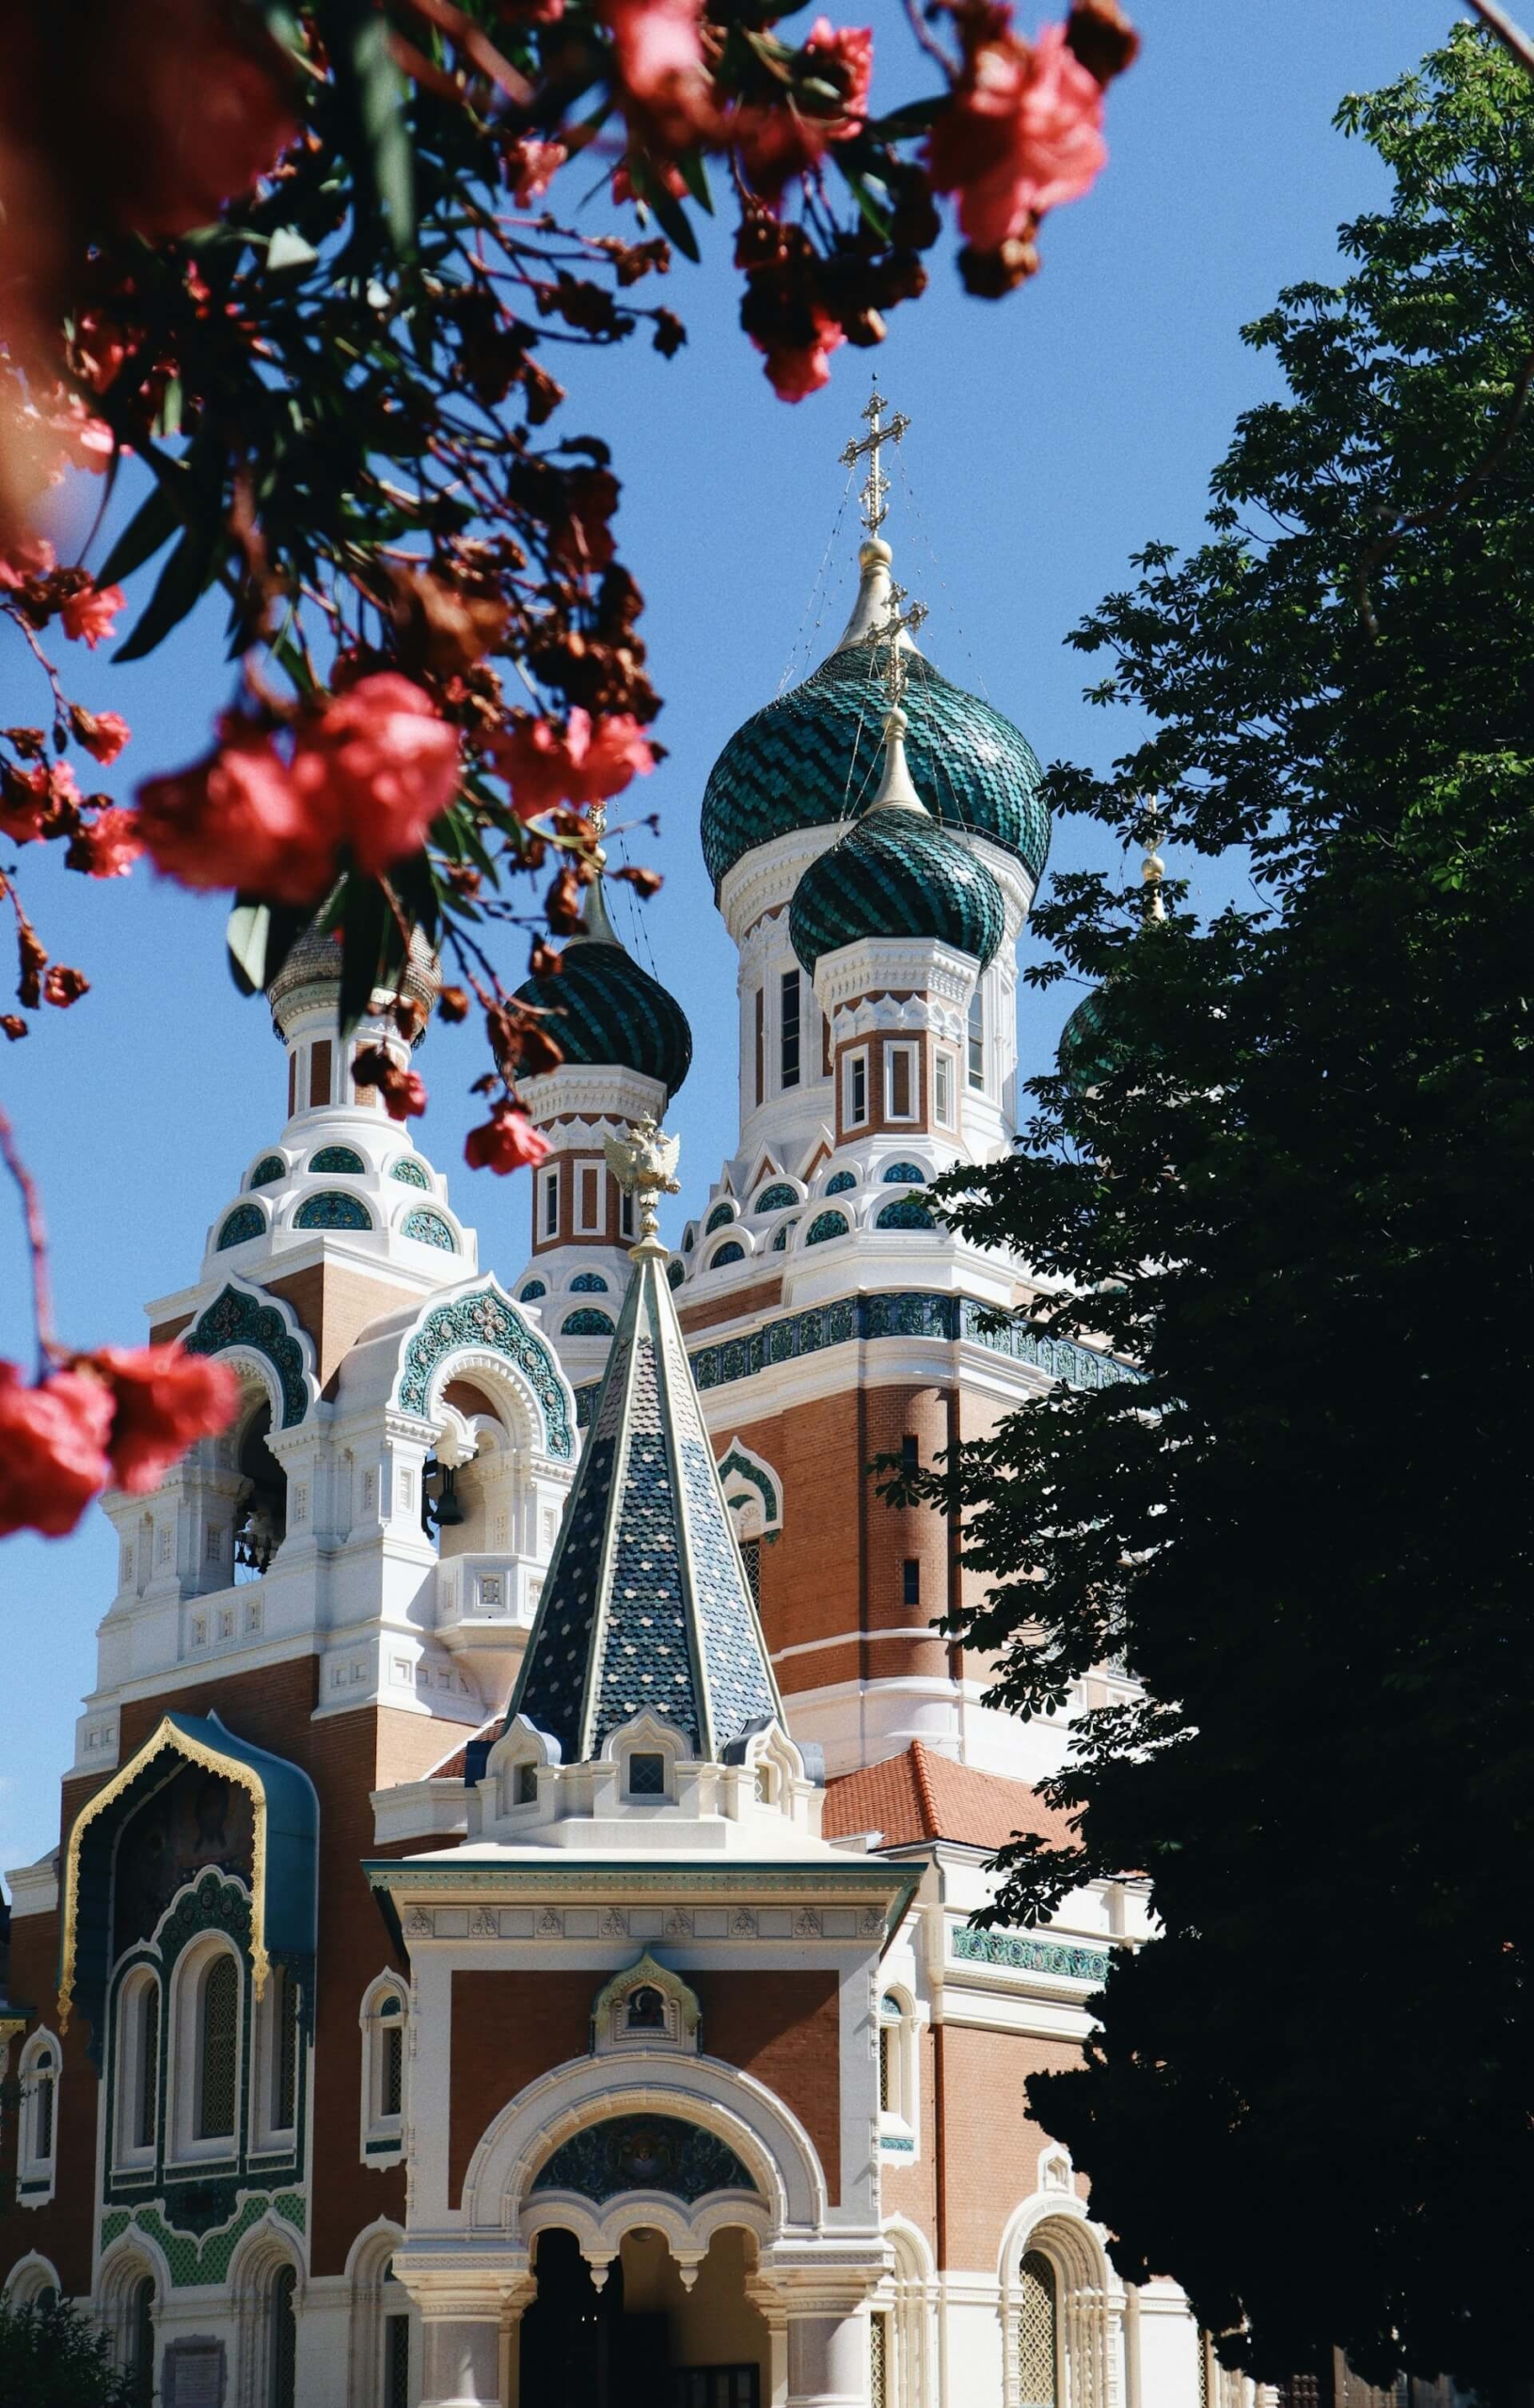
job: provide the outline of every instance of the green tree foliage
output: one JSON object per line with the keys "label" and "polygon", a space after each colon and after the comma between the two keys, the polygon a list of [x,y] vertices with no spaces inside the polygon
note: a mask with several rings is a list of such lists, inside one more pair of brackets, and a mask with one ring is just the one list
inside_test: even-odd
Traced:
{"label": "green tree foliage", "polygon": [[967,1560],[995,1585],[950,1627],[999,1661],[995,1698],[1026,1718],[1058,1704],[1092,1665],[1127,1656],[1145,1699],[1086,1717],[1052,1798],[1077,1811],[1080,1848],[1015,1845],[995,1920],[1036,1921],[1083,1877],[1147,1875],[1163,1936],[1114,1969],[1083,2069],[1033,2079],[1032,2106],[1085,2166],[1125,2275],[1174,2274],[1234,2358],[1273,2379],[1340,2347],[1370,2379],[1445,2370],[1492,2385],[1531,2372],[1527,2303],[1534,2294],[1534,1919],[1526,1863],[1534,1812],[1530,1428],[1534,632],[1534,93],[1506,54],[1464,26],[1415,74],[1340,111],[1392,171],[1390,207],[1345,230],[1346,281],[1290,290],[1246,338],[1281,369],[1288,391],[1246,416],[1214,481],[1210,541],[1186,560],[1154,546],[1072,641],[1114,664],[1098,699],[1140,705],[1151,732],[1105,779],[1056,768],[1054,803],[1144,836],[1152,793],[1162,836],[1252,867],[1255,904],[1199,926],[1175,885],[1164,922],[1095,877],[1062,878],[1036,920],[1067,970],[1099,982],[1086,1072],[1036,1083],[1036,1113],[1014,1159],[944,1182],[950,1216],[984,1244],[1013,1244],[1072,1297],[1052,1317],[1141,1364],[1144,1381],[1048,1395],[895,1492],[963,1513]]}
{"label": "green tree foliage", "polygon": [[115,2370],[107,2339],[70,2303],[54,2300],[14,2307],[0,2299],[0,2394],[8,2408],[136,2408],[143,2395],[133,2375]]}

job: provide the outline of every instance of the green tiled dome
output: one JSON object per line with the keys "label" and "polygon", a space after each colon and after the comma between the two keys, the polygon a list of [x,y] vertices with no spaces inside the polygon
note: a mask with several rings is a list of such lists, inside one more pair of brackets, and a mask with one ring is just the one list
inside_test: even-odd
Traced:
{"label": "green tiled dome", "polygon": [[1005,932],[1002,892],[988,867],[963,842],[939,827],[925,811],[893,803],[867,813],[840,842],[819,856],[798,884],[790,911],[789,934],[796,955],[812,974],[821,956],[866,937],[912,937],[938,940],[988,966]]}
{"label": "green tiled dome", "polygon": [[[711,771],[703,805],[702,834],[705,861],[716,888],[745,853],[790,832],[846,819],[862,806],[878,777],[888,645],[859,642],[837,651],[806,680],[756,713],[730,738]],[[909,721],[908,757],[916,787],[940,821],[981,834],[1016,855],[1036,881],[1047,859],[1051,823],[1040,793],[1041,767],[1026,738],[990,705],[960,689],[914,654],[902,702]]]}
{"label": "green tiled dome", "polygon": [[688,1020],[674,998],[616,943],[578,938],[565,946],[561,972],[530,979],[517,991],[517,1000],[549,1012],[548,1030],[563,1049],[566,1061],[582,1065],[627,1067],[660,1083],[673,1095],[687,1079],[693,1045]]}
{"label": "green tiled dome", "polygon": [[1056,1054],[1057,1069],[1074,1094],[1083,1096],[1114,1068],[1115,1048],[1105,1031],[1100,990],[1090,990],[1068,1016],[1058,1041]]}

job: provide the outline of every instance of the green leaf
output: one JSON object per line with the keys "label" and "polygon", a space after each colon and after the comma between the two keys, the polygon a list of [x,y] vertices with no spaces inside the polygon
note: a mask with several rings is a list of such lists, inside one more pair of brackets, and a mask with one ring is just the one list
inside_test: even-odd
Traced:
{"label": "green leaf", "polygon": [[869,121],[863,130],[867,137],[879,142],[897,142],[928,131],[949,103],[945,95],[909,104],[882,119]]}
{"label": "green leaf", "polygon": [[112,656],[117,664],[145,657],[186,616],[211,582],[223,537],[222,527],[189,526],[161,572],[153,595],[127,639]]}
{"label": "green leaf", "polygon": [[684,210],[656,176],[647,161],[632,153],[629,160],[630,179],[635,194],[652,212],[667,235],[691,262],[700,264],[701,255],[695,233]]}
{"label": "green leaf", "polygon": [[246,996],[263,991],[277,975],[293,946],[308,923],[308,911],[237,896],[227,926],[226,940],[229,967],[236,988]]}
{"label": "green leaf", "polygon": [[403,951],[387,900],[377,883],[349,874],[339,892],[340,924],[343,932],[343,957],[340,1013],[342,1036],[349,1035],[366,1012],[374,988],[390,983],[393,964],[400,962]]}
{"label": "green leaf", "polygon": [[844,180],[856,199],[862,217],[882,243],[891,240],[891,223],[887,210],[879,205],[862,174],[843,162],[839,162]]}
{"label": "green leaf", "polygon": [[705,159],[701,150],[693,149],[680,154],[676,163],[692,197],[707,214],[714,214],[714,205]]}
{"label": "green leaf", "polygon": [[119,536],[98,574],[97,582],[103,586],[122,580],[149,560],[177,531],[182,521],[169,484],[164,481],[156,483],[130,522]]}
{"label": "green leaf", "polygon": [[413,250],[416,230],[412,147],[404,115],[405,86],[388,52],[388,26],[381,14],[359,23],[351,38],[349,64],[357,116],[366,150],[371,182],[397,255],[407,259]]}

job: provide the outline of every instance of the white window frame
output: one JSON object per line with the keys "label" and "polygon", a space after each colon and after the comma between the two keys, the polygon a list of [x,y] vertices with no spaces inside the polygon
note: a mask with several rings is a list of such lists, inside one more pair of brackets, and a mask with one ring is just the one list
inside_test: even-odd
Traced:
{"label": "white window frame", "polygon": [[[391,1972],[378,1975],[364,1993],[358,2017],[363,2033],[359,2155],[364,2165],[379,2168],[399,2162],[403,2156],[409,2077],[409,1996],[404,1981]],[[397,2031],[400,2039],[401,2103],[398,2113],[386,2113],[387,2034]]]}
{"label": "white window frame", "polygon": [[[885,1090],[885,1120],[899,1125],[917,1125],[921,1117],[920,1054],[915,1043],[886,1043],[884,1051]],[[894,1102],[895,1063],[897,1058],[903,1058],[907,1064],[909,1109],[897,1113]]]}
{"label": "white window frame", "polygon": [[620,1190],[619,1212],[619,1225],[620,1236],[627,1241],[636,1238],[635,1199],[632,1190]]}
{"label": "white window frame", "polygon": [[[913,2163],[920,2150],[920,2060],[919,2035],[921,2020],[909,1993],[900,1984],[891,1983],[880,1994],[878,2011],[878,2038],[880,2105],[878,2117],[881,2150],[887,2150],[891,2162]],[[884,2071],[888,2066],[890,2106],[883,2105]]]}
{"label": "white window frame", "polygon": [[[24,2209],[47,2206],[55,2195],[58,2153],[59,2115],[63,2054],[59,2039],[48,2027],[41,2027],[29,2037],[18,2065],[21,2103],[18,2157],[17,2204]],[[42,2083],[51,2083],[52,2093],[49,2145],[45,2155],[39,2147]]]}
{"label": "white window frame", "polygon": [[954,1055],[946,1050],[938,1050],[934,1055],[933,1069],[934,1095],[934,1118],[937,1125],[952,1131],[956,1124],[954,1102],[957,1086],[957,1067]]}
{"label": "white window frame", "polygon": [[290,1969],[275,1966],[270,1971],[263,1993],[255,2008],[253,2042],[250,2053],[251,2096],[248,2104],[249,2147],[251,2154],[273,2154],[289,2151],[295,2146],[301,2085],[297,2052],[302,2047],[302,2028],[295,2011],[290,2027],[295,2056],[293,2078],[293,2123],[279,2126],[275,2114],[277,2067],[278,2018],[286,1993],[297,1997],[298,1986]]}
{"label": "white window frame", "polygon": [[144,2049],[146,2010],[152,1996],[157,2004],[156,2052],[156,2081],[158,2089],[160,2061],[164,2061],[164,1985],[154,1967],[142,1963],[126,1973],[117,1991],[114,2017],[116,2049],[115,2095],[116,2131],[113,2137],[113,2162],[116,2169],[134,2170],[152,2166],[156,2159],[161,2101],[156,2095],[153,2133],[146,2144],[136,2138],[144,2095]]}
{"label": "white window frame", "polygon": [[[245,1965],[237,1950],[224,1935],[210,1933],[188,1948],[178,1962],[173,1978],[171,2007],[171,2043],[165,2059],[169,2077],[165,2123],[166,2160],[182,2165],[234,2160],[240,2149],[240,2115],[245,2087],[247,2038],[245,2010]],[[203,2029],[202,1994],[208,1972],[221,1955],[232,1958],[236,1971],[235,2132],[229,2135],[199,2136],[197,2130],[203,2073]]]}
{"label": "white window frame", "polygon": [[[989,1054],[988,1050],[989,1026],[983,980],[977,979],[971,1000],[966,1023],[965,1054],[966,1085],[970,1091],[984,1094],[988,1088]],[[978,1043],[979,1075],[975,1072],[973,1049]]]}
{"label": "white window frame", "polygon": [[560,1208],[560,1165],[556,1164],[540,1170],[538,1196],[538,1239],[541,1244],[553,1243],[559,1236]]}
{"label": "white window frame", "polygon": [[[575,1193],[575,1212],[573,1226],[577,1235],[602,1235],[606,1227],[606,1171],[600,1163],[579,1161],[574,1166]],[[589,1217],[585,1209],[589,1181],[595,1197],[594,1213]]]}
{"label": "white window frame", "polygon": [[[865,1127],[869,1124],[869,1057],[865,1048],[845,1055],[843,1066],[843,1127],[848,1130]],[[854,1109],[857,1086],[861,1079],[862,1092],[862,1110],[858,1114]]]}

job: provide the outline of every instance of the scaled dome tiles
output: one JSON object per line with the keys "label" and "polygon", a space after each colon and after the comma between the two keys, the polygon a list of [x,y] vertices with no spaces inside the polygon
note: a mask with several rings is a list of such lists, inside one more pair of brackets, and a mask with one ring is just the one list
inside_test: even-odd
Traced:
{"label": "scaled dome tiles", "polygon": [[517,991],[517,1000],[546,1012],[548,1032],[560,1043],[568,1063],[625,1067],[659,1082],[671,1095],[680,1088],[691,1065],[692,1044],[689,1024],[675,999],[617,943],[577,939],[565,947],[560,972],[530,979]]}
{"label": "scaled dome tiles", "polygon": [[[710,774],[703,805],[702,848],[717,892],[728,871],[748,852],[793,831],[846,820],[862,808],[878,779],[889,645],[861,642],[843,646],[806,680],[751,717],[724,747]],[[951,829],[979,834],[1017,856],[1036,884],[1048,855],[1050,822],[1041,793],[1041,766],[1023,735],[988,705],[957,688],[913,652],[902,701],[909,723],[907,750],[912,780],[936,817]]]}
{"label": "scaled dome tiles", "polygon": [[925,813],[906,805],[890,805],[870,811],[846,837],[814,862],[795,890],[788,930],[796,955],[811,975],[821,957],[865,937],[908,937],[940,941],[988,967],[1004,935],[1004,908],[1000,888],[985,863],[959,840],[938,826]]}

